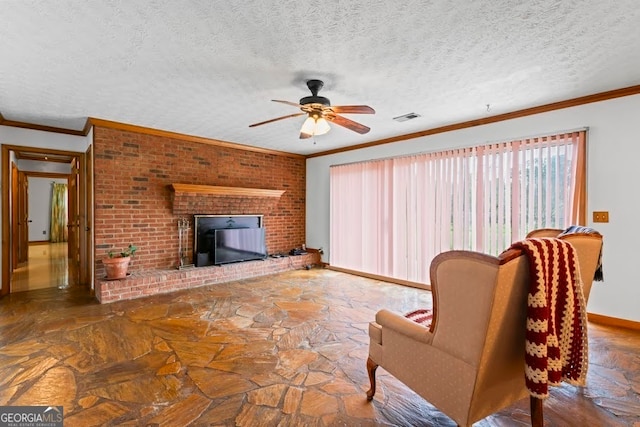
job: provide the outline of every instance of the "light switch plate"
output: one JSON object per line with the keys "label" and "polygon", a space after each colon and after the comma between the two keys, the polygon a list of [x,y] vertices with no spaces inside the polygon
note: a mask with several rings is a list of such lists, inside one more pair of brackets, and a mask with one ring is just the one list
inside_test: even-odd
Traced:
{"label": "light switch plate", "polygon": [[608,211],[593,211],[593,222],[604,223],[608,223],[609,221],[609,215]]}

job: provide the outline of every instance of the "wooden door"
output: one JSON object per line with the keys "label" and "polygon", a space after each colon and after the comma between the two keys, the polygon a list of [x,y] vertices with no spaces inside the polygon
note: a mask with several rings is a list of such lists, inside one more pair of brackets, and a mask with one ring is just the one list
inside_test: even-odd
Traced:
{"label": "wooden door", "polygon": [[22,171],[18,171],[18,215],[19,219],[18,226],[19,227],[18,234],[18,264],[28,262],[29,240],[29,226],[28,203],[28,180],[26,174]]}
{"label": "wooden door", "polygon": [[11,252],[10,250],[11,258],[11,272],[18,267],[19,239],[16,238],[19,234],[19,209],[18,211],[19,202],[18,198],[19,190],[18,178],[19,172],[17,166],[14,162],[11,162],[11,189],[10,193],[11,201],[11,212],[10,225],[11,232],[7,237],[10,244]]}
{"label": "wooden door", "polygon": [[78,182],[79,170],[78,166],[79,162],[77,157],[72,160],[71,171],[68,181],[68,253],[69,277],[69,285],[76,285],[80,283],[80,223],[79,198],[79,187]]}
{"label": "wooden door", "polygon": [[84,245],[82,245],[83,250],[80,252],[84,255],[81,264],[81,279],[83,284],[93,284],[94,264],[93,225],[93,146],[91,143],[85,154],[83,161],[84,167],[80,167],[80,183],[85,185],[83,192],[81,189],[81,203],[84,208],[83,210],[84,214]]}

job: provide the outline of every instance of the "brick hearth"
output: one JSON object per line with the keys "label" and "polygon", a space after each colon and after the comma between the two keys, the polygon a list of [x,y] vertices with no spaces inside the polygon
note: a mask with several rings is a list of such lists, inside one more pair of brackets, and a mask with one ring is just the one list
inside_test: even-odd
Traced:
{"label": "brick hearth", "polygon": [[217,266],[202,267],[182,270],[149,270],[142,272],[135,272],[125,279],[108,281],[104,280],[96,280],[95,295],[100,303],[108,303],[120,300],[134,299],[156,294],[167,293],[179,290],[267,275],[294,269],[300,269],[308,265],[320,265],[319,253],[309,253],[304,255],[275,258],[269,258],[265,260],[236,263]]}

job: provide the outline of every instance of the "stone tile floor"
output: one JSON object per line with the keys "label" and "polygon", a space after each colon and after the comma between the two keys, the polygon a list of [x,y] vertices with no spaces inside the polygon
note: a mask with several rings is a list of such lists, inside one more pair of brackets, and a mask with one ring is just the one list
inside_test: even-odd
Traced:
{"label": "stone tile floor", "polygon": [[[64,405],[65,426],[121,425],[148,426],[451,426],[455,424],[381,368],[378,372],[378,391],[373,402],[367,403],[365,393],[369,386],[365,366],[368,350],[367,324],[382,307],[402,312],[432,305],[429,292],[326,270],[312,269],[211,286],[136,300],[100,305],[82,289],[46,289],[14,294],[0,300],[0,405]],[[554,388],[545,405],[546,426],[640,426],[640,332],[589,324],[591,364],[586,388],[563,386]],[[478,426],[529,425],[527,399],[479,422]]]}

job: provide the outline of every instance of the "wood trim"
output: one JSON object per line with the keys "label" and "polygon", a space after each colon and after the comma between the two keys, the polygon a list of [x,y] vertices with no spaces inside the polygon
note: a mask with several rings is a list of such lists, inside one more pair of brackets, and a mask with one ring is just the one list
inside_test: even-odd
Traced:
{"label": "wood trim", "polygon": [[52,178],[69,179],[69,174],[59,173],[47,172],[29,171],[25,171],[25,175],[28,177],[50,178]]}
{"label": "wood trim", "polygon": [[85,136],[88,135],[91,130],[93,126],[90,116],[86,120],[85,125],[82,132]]}
{"label": "wood trim", "polygon": [[626,319],[611,317],[594,313],[587,313],[588,321],[591,322],[596,323],[607,326],[636,330],[640,331],[640,322],[638,322]]}
{"label": "wood trim", "polygon": [[56,133],[67,134],[77,136],[85,136],[88,134],[81,130],[76,130],[57,127],[42,125],[16,121],[5,119],[0,113],[0,125],[5,126],[21,128]]}
{"label": "wood trim", "polygon": [[175,183],[170,185],[171,189],[176,193],[209,195],[220,196],[262,197],[267,197],[280,198],[286,190],[274,190],[237,187],[213,186],[206,185],[184,184]]}
{"label": "wood trim", "polygon": [[35,155],[36,156],[28,155],[17,155],[18,160],[25,160],[34,161],[49,162],[67,164],[68,164],[72,161],[70,159],[54,158],[43,158],[39,156]]}
{"label": "wood trim", "polygon": [[308,155],[305,157],[310,158],[323,156],[365,148],[427,136],[483,125],[499,122],[541,113],[588,104],[616,98],[639,94],[640,92],[640,85],[637,85],[628,87],[594,94],[557,102],[542,105],[506,113],[443,126],[407,134],[392,137],[370,142],[325,151]]}
{"label": "wood trim", "polygon": [[[27,146],[12,145],[8,144],[1,145],[6,148],[7,148],[7,152],[12,151],[28,152],[55,155],[63,156],[76,157],[82,153],[71,151],[61,150],[57,149]],[[32,173],[37,173],[35,172],[29,172]]]}
{"label": "wood trim", "polygon": [[0,285],[0,296],[4,296],[10,293],[10,284],[12,267],[10,264],[10,223],[9,197],[10,193],[9,188],[10,179],[9,178],[11,169],[9,151],[7,145],[2,145],[1,152],[1,195],[2,229],[2,282]]}
{"label": "wood trim", "polygon": [[231,142],[184,134],[128,124],[116,122],[90,117],[89,119],[92,125],[102,127],[151,135],[176,139],[186,141],[206,144],[228,148],[262,153],[295,158],[305,158],[305,156],[297,154],[257,147]]}
{"label": "wood trim", "polygon": [[431,291],[431,286],[426,284],[393,278],[385,276],[377,275],[343,268],[327,265],[326,264],[326,268],[330,270],[337,271],[354,275],[368,278],[372,279],[391,283],[398,284],[410,287]]}

